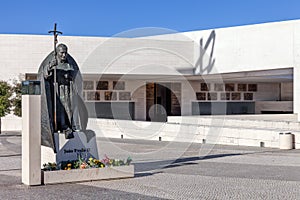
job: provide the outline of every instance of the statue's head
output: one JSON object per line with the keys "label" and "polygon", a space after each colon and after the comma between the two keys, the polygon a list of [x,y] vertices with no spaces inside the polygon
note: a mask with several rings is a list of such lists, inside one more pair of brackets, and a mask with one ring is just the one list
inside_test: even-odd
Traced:
{"label": "statue's head", "polygon": [[59,44],[57,47],[56,52],[57,50],[57,58],[59,62],[66,62],[67,57],[68,53],[68,51],[67,53],[68,49],[66,45],[64,44]]}

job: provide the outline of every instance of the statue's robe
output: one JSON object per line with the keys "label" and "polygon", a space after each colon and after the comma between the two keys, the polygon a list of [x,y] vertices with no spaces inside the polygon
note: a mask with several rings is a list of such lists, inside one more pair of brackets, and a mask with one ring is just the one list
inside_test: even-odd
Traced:
{"label": "statue's robe", "polygon": [[[77,64],[73,58],[68,53],[65,63],[59,63],[57,66],[57,86],[56,111],[57,127],[61,132],[67,128],[74,130],[79,130],[84,132],[86,129],[88,118],[88,114],[83,100],[82,99],[82,77]],[[50,147],[55,151],[56,147],[54,140],[54,72],[47,69],[50,63],[54,58],[54,52],[51,52],[43,61],[39,67],[38,78],[41,82],[41,140],[42,145]]]}

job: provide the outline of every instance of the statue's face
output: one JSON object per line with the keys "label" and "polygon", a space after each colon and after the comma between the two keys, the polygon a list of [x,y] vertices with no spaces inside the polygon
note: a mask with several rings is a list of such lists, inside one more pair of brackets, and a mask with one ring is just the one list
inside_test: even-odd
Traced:
{"label": "statue's face", "polygon": [[59,61],[61,62],[65,62],[67,57],[67,53],[68,55],[67,50],[67,49],[63,47],[59,47],[61,48],[58,48],[57,55]]}

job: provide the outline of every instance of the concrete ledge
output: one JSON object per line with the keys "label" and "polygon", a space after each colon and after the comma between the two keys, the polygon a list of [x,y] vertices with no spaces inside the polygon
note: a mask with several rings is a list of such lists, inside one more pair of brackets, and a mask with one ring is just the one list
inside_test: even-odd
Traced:
{"label": "concrete ledge", "polygon": [[110,167],[100,168],[78,169],[67,170],[47,171],[42,171],[42,184],[54,184],[58,183],[77,182],[89,181],[98,180],[117,179],[124,178],[130,178],[134,177],[134,165],[130,165],[128,166],[122,166]]}
{"label": "concrete ledge", "polygon": [[[234,118],[228,126],[227,121],[220,120],[221,116],[192,116],[178,117],[178,118],[183,118],[190,123],[169,123],[141,121],[116,120],[112,119],[89,119],[88,129],[91,129],[95,131],[97,137],[116,138],[134,139],[153,140],[158,141],[160,137],[162,141],[187,142],[194,143],[202,143],[204,139],[206,143],[228,145],[253,146],[262,147],[279,148],[279,132],[290,132],[295,135],[294,148],[299,149],[300,147],[300,128],[291,129],[286,125],[291,124],[295,117],[295,115],[282,115],[262,116],[249,115],[245,116],[231,116],[229,117]],[[273,124],[278,123],[285,123],[286,127],[279,128]],[[268,119],[256,125],[259,117]],[[203,123],[198,123],[198,119],[206,121],[211,123],[210,125]],[[267,121],[273,117],[278,121],[269,121]],[[300,127],[300,123],[298,121],[293,123]],[[279,122],[279,118],[283,120],[291,120]],[[250,120],[243,120],[243,117]],[[240,125],[239,122],[243,122]]]}
{"label": "concrete ledge", "polygon": [[1,118],[2,124],[2,128],[1,126],[2,131],[21,131],[22,129],[22,118],[20,117],[15,116],[15,115],[10,114],[6,116]]}

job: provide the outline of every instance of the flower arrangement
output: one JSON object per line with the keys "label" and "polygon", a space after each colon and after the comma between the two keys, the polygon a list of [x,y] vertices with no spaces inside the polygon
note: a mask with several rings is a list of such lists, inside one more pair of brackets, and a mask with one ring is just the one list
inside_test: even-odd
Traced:
{"label": "flower arrangement", "polygon": [[105,155],[105,158],[101,160],[96,159],[92,157],[85,159],[80,156],[78,156],[78,160],[66,161],[61,162],[57,164],[55,163],[51,163],[51,162],[43,164],[43,170],[45,171],[64,170],[79,169],[96,168],[100,168],[118,166],[130,165],[132,161],[131,157],[129,156],[126,160],[112,159]]}

